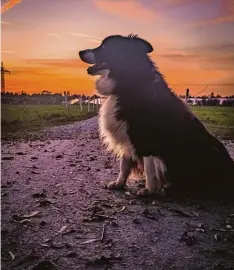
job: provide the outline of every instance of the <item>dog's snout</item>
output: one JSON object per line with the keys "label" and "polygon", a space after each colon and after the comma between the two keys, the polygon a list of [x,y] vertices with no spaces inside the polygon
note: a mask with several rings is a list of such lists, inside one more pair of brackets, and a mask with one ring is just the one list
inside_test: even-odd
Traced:
{"label": "dog's snout", "polygon": [[81,59],[83,59],[85,52],[85,50],[81,50],[83,51],[79,51],[79,55]]}
{"label": "dog's snout", "polygon": [[95,58],[95,56],[92,50],[81,50],[83,51],[79,51],[79,55],[81,60],[89,64],[94,64],[96,63]]}

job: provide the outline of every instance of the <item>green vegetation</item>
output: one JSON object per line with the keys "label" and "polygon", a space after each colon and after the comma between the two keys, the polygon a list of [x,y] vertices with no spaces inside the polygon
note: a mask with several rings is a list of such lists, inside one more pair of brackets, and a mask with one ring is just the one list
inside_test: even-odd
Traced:
{"label": "green vegetation", "polygon": [[87,105],[83,106],[83,114],[81,113],[80,106],[75,105],[70,107],[68,112],[65,107],[60,105],[29,105],[25,106],[21,105],[9,105],[3,104],[1,107],[1,115],[2,133],[10,132],[23,131],[32,131],[40,129],[44,127],[65,124],[90,118],[97,114],[94,112],[88,112]]}
{"label": "green vegetation", "polygon": [[212,107],[206,106],[202,107],[198,106],[194,106],[190,108],[192,109],[192,110],[199,118],[205,125],[210,132],[211,132],[222,139],[234,139],[234,108],[232,107]]}
{"label": "green vegetation", "polygon": [[[81,115],[80,107],[75,105],[70,107],[69,113],[63,106],[57,105],[28,105],[24,107],[23,105],[7,105],[3,104],[1,108],[2,116],[2,133],[20,131],[30,131],[37,130],[44,127],[70,123],[76,121],[85,120],[97,114],[93,112],[89,113],[87,111],[87,106],[83,106],[84,113]],[[194,113],[199,117],[208,129],[214,134],[219,137],[223,139],[234,139],[234,108],[230,107],[212,107],[206,106],[202,107],[198,106],[192,106],[191,108]]]}

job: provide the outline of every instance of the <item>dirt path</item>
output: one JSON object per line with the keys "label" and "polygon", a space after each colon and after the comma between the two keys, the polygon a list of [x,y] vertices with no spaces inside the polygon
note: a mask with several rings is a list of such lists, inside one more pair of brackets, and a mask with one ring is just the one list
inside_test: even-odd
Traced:
{"label": "dirt path", "polygon": [[[57,269],[61,270],[90,269],[129,269],[133,270],[182,269],[234,269],[234,205],[195,202],[181,202],[159,201],[155,199],[140,200],[132,195],[127,191],[118,192],[110,191],[104,188],[104,184],[117,177],[118,171],[118,165],[115,159],[101,147],[97,133],[97,119],[93,118],[82,122],[48,129],[36,135],[30,136],[34,140],[23,142],[3,142],[2,147],[2,269],[35,269]],[[227,146],[234,158],[234,143],[227,142]]]}

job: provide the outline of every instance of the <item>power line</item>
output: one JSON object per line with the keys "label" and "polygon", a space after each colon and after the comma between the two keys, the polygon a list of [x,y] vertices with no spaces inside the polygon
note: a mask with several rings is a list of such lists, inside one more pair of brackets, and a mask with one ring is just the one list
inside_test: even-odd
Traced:
{"label": "power line", "polygon": [[196,96],[201,93],[205,91],[208,87],[208,85],[206,85],[206,87],[202,90],[195,94],[195,96]]}

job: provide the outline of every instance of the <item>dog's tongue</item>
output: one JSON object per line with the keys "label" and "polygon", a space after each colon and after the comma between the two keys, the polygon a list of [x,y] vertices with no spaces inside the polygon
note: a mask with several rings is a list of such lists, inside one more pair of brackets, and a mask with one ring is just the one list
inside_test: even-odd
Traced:
{"label": "dog's tongue", "polygon": [[98,63],[94,65],[89,67],[87,70],[87,73],[91,75],[95,75],[99,71],[104,69],[108,67],[107,66],[105,63]]}

